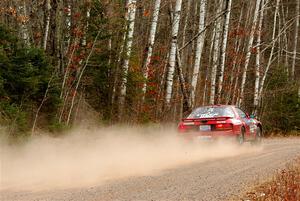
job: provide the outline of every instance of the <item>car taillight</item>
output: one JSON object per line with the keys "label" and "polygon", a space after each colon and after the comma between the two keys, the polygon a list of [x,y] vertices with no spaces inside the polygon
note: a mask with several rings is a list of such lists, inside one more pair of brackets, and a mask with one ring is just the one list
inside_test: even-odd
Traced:
{"label": "car taillight", "polygon": [[187,126],[182,123],[181,122],[178,126],[178,131],[181,132],[185,132],[187,128]]}
{"label": "car taillight", "polygon": [[228,123],[224,123],[226,124],[216,124],[215,127],[216,130],[231,130],[232,128],[232,124]]}

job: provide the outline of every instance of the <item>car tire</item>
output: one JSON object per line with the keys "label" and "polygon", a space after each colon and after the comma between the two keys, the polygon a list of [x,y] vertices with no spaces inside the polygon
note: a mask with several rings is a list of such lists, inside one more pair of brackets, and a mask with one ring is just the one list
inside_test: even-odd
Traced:
{"label": "car tire", "polygon": [[242,126],[240,134],[237,136],[237,143],[240,145],[244,144],[245,140],[245,128],[243,127]]}
{"label": "car tire", "polygon": [[256,135],[254,141],[253,139],[252,144],[259,145],[257,144],[261,144],[262,138],[262,132],[260,127],[257,127],[256,131]]}

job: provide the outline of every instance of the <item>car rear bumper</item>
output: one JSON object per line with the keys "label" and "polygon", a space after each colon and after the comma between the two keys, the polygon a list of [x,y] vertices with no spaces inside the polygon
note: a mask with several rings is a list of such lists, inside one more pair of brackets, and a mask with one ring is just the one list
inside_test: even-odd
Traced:
{"label": "car rear bumper", "polygon": [[230,130],[231,131],[219,131],[201,132],[185,132],[179,133],[179,136],[182,137],[187,140],[199,140],[208,141],[212,140],[225,139],[236,138],[237,136],[237,134]]}

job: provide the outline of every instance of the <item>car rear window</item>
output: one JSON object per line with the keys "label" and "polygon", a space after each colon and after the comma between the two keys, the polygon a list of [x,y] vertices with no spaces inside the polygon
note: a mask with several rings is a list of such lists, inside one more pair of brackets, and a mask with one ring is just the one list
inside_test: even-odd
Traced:
{"label": "car rear window", "polygon": [[186,118],[206,118],[223,117],[234,117],[234,114],[231,108],[227,107],[200,107],[196,109]]}

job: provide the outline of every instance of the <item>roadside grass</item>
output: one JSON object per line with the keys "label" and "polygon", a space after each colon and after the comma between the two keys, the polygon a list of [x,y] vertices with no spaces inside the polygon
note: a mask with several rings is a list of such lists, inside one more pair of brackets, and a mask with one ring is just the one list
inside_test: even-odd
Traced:
{"label": "roadside grass", "polygon": [[246,201],[300,201],[300,157],[290,163],[283,169],[278,172],[271,180],[253,188],[253,190],[249,191],[245,194],[241,200]]}

